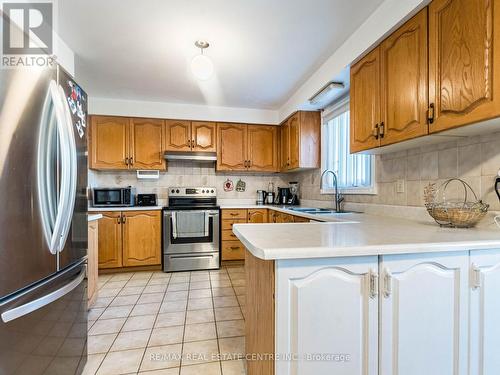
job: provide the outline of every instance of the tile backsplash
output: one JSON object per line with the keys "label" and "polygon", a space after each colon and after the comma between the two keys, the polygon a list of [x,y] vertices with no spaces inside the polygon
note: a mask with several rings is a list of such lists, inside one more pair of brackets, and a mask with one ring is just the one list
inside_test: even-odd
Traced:
{"label": "tile backsplash", "polygon": [[[167,172],[160,172],[160,176],[158,180],[137,180],[135,171],[111,171],[109,172],[89,170],[89,187],[99,187],[132,186],[136,188],[138,193],[154,193],[158,194],[159,204],[164,206],[168,197],[168,188],[172,186],[204,186],[217,187],[218,199],[256,199],[256,190],[262,189],[267,190],[269,182],[273,182],[275,187],[283,187],[288,186],[289,176],[285,174],[267,174],[263,175],[255,174],[244,174],[216,172],[213,164],[207,164],[191,161],[169,161]],[[246,190],[242,193],[235,190],[226,193],[223,188],[223,184],[227,179],[232,180],[235,187],[238,180],[240,179],[246,183]]]}
{"label": "tile backsplash", "polygon": [[[469,183],[478,197],[490,205],[490,210],[500,210],[500,203],[494,191],[494,183],[497,173],[500,168],[500,132],[492,134],[463,138],[459,138],[455,141],[421,147],[394,153],[376,156],[376,173],[377,195],[346,195],[346,202],[409,206],[423,206],[423,189],[430,182],[436,182],[438,186],[447,179],[457,177]],[[291,176],[300,182],[302,199],[315,200],[332,200],[332,195],[320,195],[320,170],[306,171]],[[460,197],[462,192],[457,184],[452,183],[447,191],[447,197],[452,199]],[[404,180],[404,193],[397,193],[396,186],[397,180]]]}

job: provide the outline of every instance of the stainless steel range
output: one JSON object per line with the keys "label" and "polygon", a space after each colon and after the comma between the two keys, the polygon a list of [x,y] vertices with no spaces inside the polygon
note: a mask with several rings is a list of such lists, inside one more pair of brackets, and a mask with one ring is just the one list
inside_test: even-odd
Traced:
{"label": "stainless steel range", "polygon": [[220,267],[220,209],[217,205],[216,188],[196,187],[171,187],[169,191],[168,207],[163,208],[163,242],[164,272],[195,270],[216,269]]}

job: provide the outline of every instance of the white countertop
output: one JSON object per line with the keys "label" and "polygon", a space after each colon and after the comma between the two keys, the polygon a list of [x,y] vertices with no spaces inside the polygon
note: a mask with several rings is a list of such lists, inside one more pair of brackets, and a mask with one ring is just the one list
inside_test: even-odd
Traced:
{"label": "white countertop", "polygon": [[88,209],[89,212],[103,212],[124,211],[143,211],[160,210],[164,207],[162,206],[144,206],[122,207],[97,207],[89,206]]}
{"label": "white countertop", "polygon": [[104,216],[101,214],[88,214],[88,222],[89,222],[101,219]]}
{"label": "white countertop", "polygon": [[289,259],[355,256],[467,250],[496,248],[500,249],[500,230],[495,225],[472,229],[440,228],[436,223],[419,222],[396,218],[363,214],[321,215],[312,215],[302,214],[281,208],[269,207],[277,210],[318,220],[318,216],[329,222],[317,223],[250,224],[235,224],[232,230],[253,255],[263,260],[280,259]]}

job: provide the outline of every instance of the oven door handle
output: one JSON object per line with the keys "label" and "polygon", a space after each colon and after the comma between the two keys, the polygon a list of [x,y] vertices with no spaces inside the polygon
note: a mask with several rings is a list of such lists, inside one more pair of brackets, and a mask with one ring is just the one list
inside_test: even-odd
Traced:
{"label": "oven door handle", "polygon": [[199,254],[201,255],[172,255],[169,257],[173,259],[186,258],[201,258],[199,259],[206,258],[213,258],[213,255],[203,255]]}
{"label": "oven door handle", "polygon": [[172,230],[172,238],[175,239],[177,238],[177,227],[176,216],[176,212],[171,212],[171,216]]}

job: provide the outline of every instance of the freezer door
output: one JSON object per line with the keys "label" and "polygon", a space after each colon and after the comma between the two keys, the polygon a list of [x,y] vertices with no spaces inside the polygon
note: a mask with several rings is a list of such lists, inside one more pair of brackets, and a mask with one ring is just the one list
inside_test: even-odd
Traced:
{"label": "freezer door", "polygon": [[[60,145],[53,99],[49,88],[57,79],[56,70],[17,69],[9,70],[0,70],[0,191],[2,195],[2,206],[0,212],[0,299],[18,290],[47,277],[56,272],[58,259],[51,253],[50,244],[57,214],[57,207],[59,203],[59,176],[58,161]],[[41,204],[40,195],[46,196],[45,205]],[[40,162],[39,155],[43,155],[43,163]],[[45,169],[41,170],[42,163]]]}
{"label": "freezer door", "polygon": [[87,265],[83,262],[75,265],[47,280],[33,289],[27,290],[23,293],[13,296],[0,304],[0,374],[4,375],[17,374],[21,375],[54,374],[79,374],[85,365],[87,353],[87,298],[85,272]]}
{"label": "freezer door", "polygon": [[73,149],[68,157],[71,164],[70,201],[65,209],[68,225],[62,235],[64,243],[59,252],[59,268],[63,269],[86,256],[87,252],[87,210],[88,206],[87,189],[87,93],[59,66],[58,77],[60,96],[62,100],[68,133],[68,142]]}

